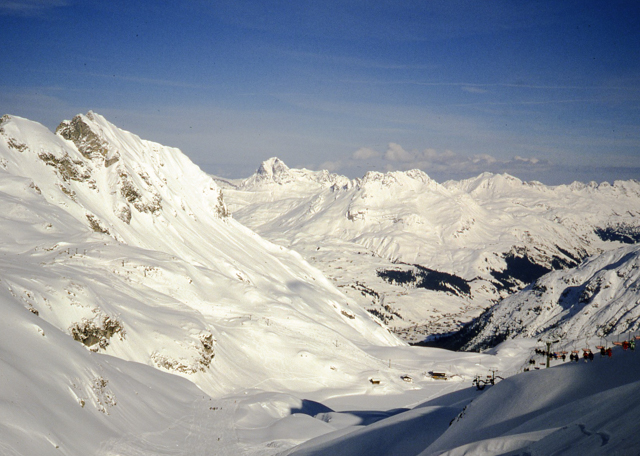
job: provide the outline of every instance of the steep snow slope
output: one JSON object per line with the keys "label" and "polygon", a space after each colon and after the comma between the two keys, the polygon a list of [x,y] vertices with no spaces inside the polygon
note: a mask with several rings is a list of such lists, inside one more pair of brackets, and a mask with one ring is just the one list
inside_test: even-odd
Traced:
{"label": "steep snow slope", "polygon": [[535,182],[528,183],[507,175],[484,174],[469,180],[439,184],[420,171],[381,173],[371,172],[353,181],[326,173],[288,169],[279,159],[270,159],[250,178],[225,188],[225,198],[234,217],[270,240],[298,251],[331,278],[347,293],[409,340],[420,340],[425,334],[444,333],[457,329],[487,307],[553,269],[575,266],[588,255],[620,246],[620,242],[637,242],[640,238],[640,183],[635,181],[551,187]]}
{"label": "steep snow slope", "polygon": [[[217,438],[226,434],[224,423],[213,419],[224,412],[210,409],[214,402],[192,383],[187,380],[138,363],[133,363],[91,352],[43,319],[27,311],[6,287],[0,287],[0,395],[0,454],[10,456],[108,454],[207,454],[199,450],[223,447]],[[189,452],[176,452],[176,442],[180,442]]]}
{"label": "steep snow slope", "polygon": [[251,386],[301,391],[318,389],[326,384],[325,374],[333,375],[336,383],[366,381],[368,371],[374,371],[384,363],[362,352],[358,345],[401,343],[295,253],[265,241],[228,217],[219,188],[177,149],[164,147],[118,129],[97,114],[90,113],[62,123],[56,136],[40,125],[21,118],[4,116],[0,125],[0,228],[2,232],[0,283],[24,307],[96,351],[185,375],[213,395]]}
{"label": "steep snow slope", "polygon": [[617,351],[613,359],[599,359],[591,363],[569,363],[558,368],[536,371],[510,378],[500,383],[469,405],[458,420],[437,440],[420,455],[502,454],[543,455],[555,454],[578,455],[599,455],[606,454],[635,455],[640,447],[640,437],[633,428],[640,417],[640,399],[637,394],[640,387],[640,360],[638,356]]}
{"label": "steep snow slope", "polygon": [[475,336],[466,346],[469,350],[491,346],[507,338],[523,337],[555,339],[574,341],[593,337],[597,338],[637,331],[640,327],[640,246],[627,246],[591,257],[576,268],[547,274],[522,291],[502,301],[467,328],[465,332]]}

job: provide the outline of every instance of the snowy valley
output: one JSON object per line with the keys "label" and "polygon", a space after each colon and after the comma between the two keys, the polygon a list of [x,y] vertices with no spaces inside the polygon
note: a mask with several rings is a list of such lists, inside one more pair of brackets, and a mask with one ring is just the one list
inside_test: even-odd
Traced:
{"label": "snowy valley", "polygon": [[266,238],[297,251],[332,280],[342,291],[384,322],[406,341],[414,343],[455,332],[486,309],[552,270],[572,268],[589,256],[640,240],[640,183],[636,181],[618,181],[613,184],[580,183],[551,187],[535,182],[523,182],[513,176],[486,174],[463,181],[435,182],[421,171],[380,173],[370,172],[360,179],[353,180],[326,172],[290,169],[279,159],[273,158],[264,162],[253,176],[241,181],[227,182],[218,180],[234,218]]}
{"label": "snowy valley", "polygon": [[[0,325],[0,453],[10,455],[99,455],[524,454],[636,454],[640,444],[634,427],[639,413],[640,359],[636,353],[615,347],[615,356],[577,364],[553,360],[554,368],[527,371],[540,340],[554,340],[556,351],[616,342],[639,335],[640,252],[633,244],[640,240],[640,183],[634,181],[549,187],[503,175],[483,175],[465,181],[437,183],[420,171],[366,174],[362,179],[289,168],[278,159],[268,160],[247,180],[227,181],[205,174],[179,150],[144,140],[92,112],[61,123],[55,133],[28,119],[5,115],[0,121]],[[485,352],[458,352],[407,345],[454,333],[465,327],[454,343]],[[481,391],[473,386],[473,379],[496,371],[505,379]]]}

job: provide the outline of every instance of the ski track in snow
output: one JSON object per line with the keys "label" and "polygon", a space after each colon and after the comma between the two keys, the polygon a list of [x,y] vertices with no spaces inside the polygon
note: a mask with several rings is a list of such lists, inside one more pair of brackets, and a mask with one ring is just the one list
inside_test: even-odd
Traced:
{"label": "ski track in snow", "polygon": [[103,443],[98,454],[105,456],[144,456],[155,455],[182,456],[233,455],[238,453],[239,440],[235,426],[237,406],[236,400],[226,399],[214,399],[204,395],[193,402],[188,413],[178,418],[164,429],[142,434],[131,434]]}

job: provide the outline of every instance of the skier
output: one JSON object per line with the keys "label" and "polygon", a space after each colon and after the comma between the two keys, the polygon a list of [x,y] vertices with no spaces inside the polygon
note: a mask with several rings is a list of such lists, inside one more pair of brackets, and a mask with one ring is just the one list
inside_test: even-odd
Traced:
{"label": "skier", "polygon": [[606,351],[608,357],[611,358],[612,356],[612,349],[610,348],[609,347]]}
{"label": "skier", "polygon": [[593,352],[589,351],[588,358],[589,356],[589,361],[593,361],[594,357]]}

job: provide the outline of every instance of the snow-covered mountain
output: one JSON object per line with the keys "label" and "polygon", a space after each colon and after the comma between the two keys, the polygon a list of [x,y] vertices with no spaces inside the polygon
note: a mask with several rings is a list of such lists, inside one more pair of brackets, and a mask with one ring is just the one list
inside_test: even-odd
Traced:
{"label": "snow-covered mountain", "polygon": [[260,165],[255,174],[246,179],[242,180],[239,184],[239,188],[254,191],[258,189],[264,189],[268,192],[274,183],[281,186],[287,186],[293,184],[300,184],[300,190],[304,189],[313,192],[335,185],[348,187],[351,183],[350,179],[324,170],[320,171],[312,171],[304,169],[290,169],[284,162],[274,157],[265,161]]}
{"label": "snow-covered mountain", "polygon": [[[544,242],[528,236],[518,250],[500,250],[522,234],[508,202],[508,185],[481,204],[470,196],[478,187],[471,182],[438,185],[419,172],[368,175],[356,181],[328,173],[289,169],[277,159],[266,162],[255,176],[242,182],[215,182],[176,149],[141,139],[92,112],[62,123],[55,134],[35,122],[7,115],[0,120],[0,441],[0,453],[10,455],[217,455],[334,454],[413,453],[437,454],[481,450],[485,454],[502,454],[504,449],[557,450],[567,441],[579,442],[581,451],[594,439],[620,452],[633,447],[637,406],[621,412],[619,404],[634,405],[638,367],[617,360],[600,373],[581,364],[560,372],[516,374],[531,354],[535,340],[512,340],[487,353],[452,353],[438,349],[406,346],[370,314],[418,322],[427,313],[436,317],[428,328],[456,326],[461,314],[447,311],[467,306],[465,317],[481,311],[482,304],[472,309],[474,298],[499,296],[524,284],[513,272],[513,262],[533,268],[534,276],[552,266],[570,264],[592,250],[609,250],[615,240],[635,240],[635,183],[618,183],[612,189],[578,186],[569,191],[595,195],[602,209],[608,203],[618,214],[597,214],[599,235],[552,246],[549,240],[563,229],[531,216],[525,220],[539,233],[552,230]],[[470,225],[475,250],[464,256],[437,222],[455,221],[465,206],[489,217]],[[509,379],[484,394],[471,387],[472,378],[496,370]],[[625,255],[611,253],[610,269],[629,273],[625,283],[635,279],[633,267],[621,268],[637,251],[629,248]],[[586,284],[580,296],[605,297],[606,284],[621,284],[605,274],[599,290]],[[508,229],[484,248],[480,247],[500,225],[490,219],[502,212]],[[484,255],[492,260],[486,270],[463,261]],[[269,242],[237,221],[262,229],[283,246]],[[508,405],[529,390],[527,406],[510,410]],[[434,247],[416,241],[444,239],[440,259]],[[488,412],[491,416],[483,432],[470,433]],[[582,414],[585,396],[587,406],[605,413]],[[331,281],[305,259],[331,273]],[[601,416],[613,421],[615,428],[597,421]],[[418,229],[428,222],[436,234]],[[562,394],[548,394],[551,384]],[[357,302],[371,304],[367,313]],[[403,242],[415,242],[415,253]],[[433,251],[434,263],[423,261]]]}
{"label": "snow-covered mountain", "polygon": [[324,382],[317,379],[318,370],[335,373],[336,378],[364,375],[382,362],[363,354],[356,344],[397,344],[401,343],[297,254],[264,240],[229,217],[219,187],[180,151],[147,141],[115,127],[100,116],[91,112],[60,124],[55,135],[40,125],[22,118],[5,116],[0,125],[0,230],[2,234],[0,286],[29,311],[96,351],[188,376],[209,394],[219,394],[258,384],[265,387],[316,389]]}
{"label": "snow-covered mountain", "polygon": [[636,181],[563,185],[550,187],[537,182],[525,182],[508,175],[483,174],[475,178],[439,184],[419,170],[385,173],[369,172],[361,179],[352,180],[324,172],[290,169],[275,157],[263,163],[253,176],[224,188],[225,198],[233,217],[268,239],[296,250],[333,280],[346,293],[384,321],[406,340],[419,341],[428,335],[455,331],[488,307],[552,270],[575,266],[587,256],[640,240],[640,183]]}
{"label": "snow-covered mountain", "polygon": [[587,339],[634,333],[640,329],[640,246],[628,246],[594,256],[572,269],[552,272],[542,277],[522,291],[500,302],[467,327],[461,337],[470,339],[464,348],[473,350],[492,346],[508,338],[525,337],[574,342]]}

